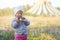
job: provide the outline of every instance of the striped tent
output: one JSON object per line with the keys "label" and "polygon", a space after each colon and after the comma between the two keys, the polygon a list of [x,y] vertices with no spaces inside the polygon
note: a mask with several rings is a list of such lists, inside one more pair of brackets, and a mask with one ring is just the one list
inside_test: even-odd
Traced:
{"label": "striped tent", "polygon": [[60,12],[52,6],[50,2],[47,0],[37,0],[37,1],[33,7],[32,5],[32,9],[31,7],[27,12],[28,13],[39,15],[43,15],[41,14],[46,15],[53,16],[51,15],[60,16]]}

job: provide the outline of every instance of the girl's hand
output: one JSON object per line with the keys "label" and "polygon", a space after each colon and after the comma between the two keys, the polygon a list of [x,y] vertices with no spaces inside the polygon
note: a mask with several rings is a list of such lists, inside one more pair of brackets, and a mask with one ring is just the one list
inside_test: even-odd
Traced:
{"label": "girl's hand", "polygon": [[16,20],[17,23],[21,22],[19,21],[21,20]]}
{"label": "girl's hand", "polygon": [[27,22],[27,19],[25,19],[21,20],[25,23]]}
{"label": "girl's hand", "polygon": [[16,22],[19,23],[20,22],[20,18],[17,18]]}

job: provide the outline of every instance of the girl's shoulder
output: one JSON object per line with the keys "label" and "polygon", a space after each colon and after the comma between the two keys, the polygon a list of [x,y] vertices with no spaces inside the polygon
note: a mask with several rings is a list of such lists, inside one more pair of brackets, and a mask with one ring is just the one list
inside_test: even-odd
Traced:
{"label": "girl's shoulder", "polygon": [[13,17],[15,18],[12,18],[12,21],[14,21],[18,18]]}

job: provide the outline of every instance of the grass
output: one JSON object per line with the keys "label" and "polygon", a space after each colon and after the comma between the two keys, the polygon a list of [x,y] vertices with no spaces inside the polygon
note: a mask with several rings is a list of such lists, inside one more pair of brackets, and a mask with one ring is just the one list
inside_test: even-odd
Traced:
{"label": "grass", "polygon": [[[46,17],[43,17],[43,16],[26,16],[28,20],[29,19],[30,20],[30,25],[29,26],[28,29],[30,29],[28,30],[28,40],[60,40],[60,31],[57,30],[59,28],[60,29],[60,17],[47,17],[47,16]],[[14,32],[12,31],[14,29],[11,27],[11,22],[14,17],[13,16],[0,16],[0,29],[3,28],[3,27],[6,28],[7,31],[3,31],[2,32],[0,31],[0,40],[13,40],[13,37],[14,37]],[[57,31],[54,30],[57,30]],[[57,28],[57,29],[56,29]],[[56,33],[55,33],[56,32]]]}
{"label": "grass", "polygon": [[[60,17],[44,17],[40,16],[34,17],[30,16],[26,16],[27,18],[28,19],[29,19],[31,23],[30,26],[31,28],[31,26],[36,27],[47,26],[60,26]],[[11,24],[11,22],[14,17],[12,16],[0,16],[0,26],[10,26]],[[38,26],[36,26],[36,25],[37,25]]]}
{"label": "grass", "polygon": [[[54,30],[51,31],[51,28],[49,32],[49,28],[45,27],[45,28],[47,28],[47,30],[41,27],[40,28],[29,28],[29,31],[28,31],[28,40],[60,40],[60,34],[57,33],[57,35],[55,33],[53,34],[53,32],[56,32]],[[9,31],[7,30],[7,31],[4,30],[4,31],[2,31],[0,30],[0,38],[1,40],[13,40],[14,39],[14,31]],[[37,31],[39,29],[39,31]],[[51,31],[51,33],[49,33]],[[42,30],[43,29],[43,30]],[[52,31],[53,31],[53,32]]]}
{"label": "grass", "polygon": [[[52,16],[46,15],[45,14],[37,16],[38,15],[26,13],[24,12],[23,16],[24,14],[27,18],[28,19],[30,20],[30,25],[28,27],[29,31],[28,29],[28,40],[60,40],[60,17],[55,17],[53,14]],[[13,15],[13,9],[11,9],[7,8],[7,9],[0,10],[0,40],[13,40],[14,38],[14,32],[12,27],[11,26],[11,22],[14,17],[13,18],[14,13]]]}

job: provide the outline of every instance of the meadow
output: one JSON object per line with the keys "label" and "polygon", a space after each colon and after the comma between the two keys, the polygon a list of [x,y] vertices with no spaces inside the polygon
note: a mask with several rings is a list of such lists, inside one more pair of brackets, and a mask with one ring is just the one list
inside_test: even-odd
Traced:
{"label": "meadow", "polygon": [[[25,15],[27,18],[28,19],[30,20],[30,25],[28,27],[28,40],[60,40],[60,17],[55,17],[41,16],[33,16],[29,15],[31,16]],[[14,36],[14,32],[12,27],[11,26],[11,22],[14,17],[15,16],[10,15],[12,16],[8,15],[10,16],[0,16],[0,40],[13,40]]]}
{"label": "meadow", "polygon": [[[25,13],[23,15],[27,17],[27,19],[31,20],[30,21],[30,25],[28,27],[28,40],[60,40],[60,17],[50,16],[45,16],[47,15],[40,16],[42,15],[36,16],[34,13],[34,15],[23,12]],[[4,9],[0,9],[0,40],[13,40],[14,38],[14,30],[11,26],[11,22],[14,17],[13,11],[13,7],[12,9],[10,8],[6,8]],[[30,8],[28,7],[25,8],[25,11],[28,10],[26,8]],[[60,8],[56,8],[59,9],[60,11]]]}

